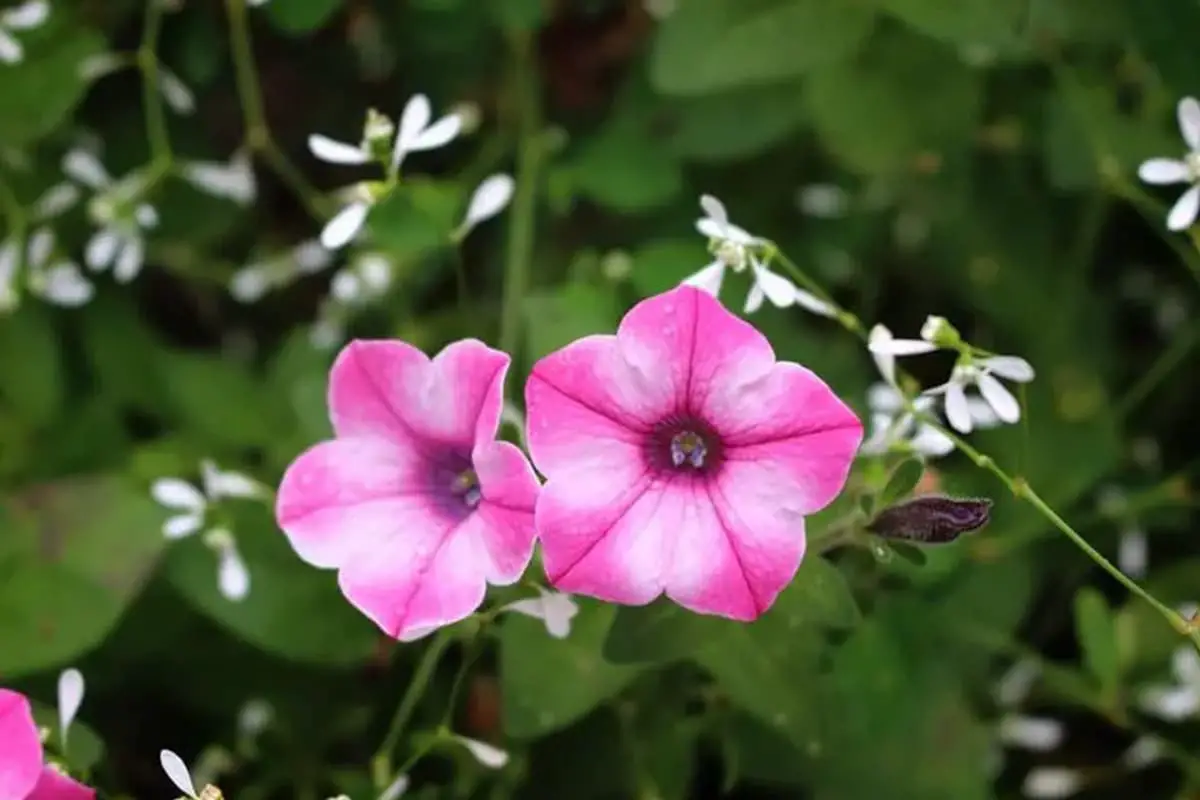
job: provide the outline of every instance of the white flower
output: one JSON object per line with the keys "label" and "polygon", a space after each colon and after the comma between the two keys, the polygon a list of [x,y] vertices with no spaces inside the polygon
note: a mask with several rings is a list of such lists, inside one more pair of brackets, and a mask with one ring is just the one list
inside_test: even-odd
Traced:
{"label": "white flower", "polygon": [[230,200],[240,205],[249,205],[256,197],[256,181],[249,155],[246,151],[240,150],[234,154],[228,163],[199,161],[183,163],[180,167],[182,176],[199,189],[217,197]]}
{"label": "white flower", "polygon": [[210,501],[215,502],[225,498],[260,499],[266,495],[266,487],[241,472],[220,470],[213,461],[204,458],[201,462],[202,479],[205,493]]}
{"label": "white flower", "polygon": [[[860,447],[860,452],[865,455],[880,455],[896,448],[908,449],[927,458],[943,456],[953,451],[954,442],[935,427],[925,422],[918,423],[912,412],[908,410],[899,391],[887,383],[877,383],[868,388],[867,403],[870,411],[869,424],[870,434]],[[931,398],[917,397],[913,404],[917,411],[926,413],[931,411],[935,403]]]}
{"label": "white flower", "polygon": [[1145,576],[1148,563],[1148,545],[1146,533],[1141,527],[1135,524],[1131,524],[1121,531],[1119,537],[1117,563],[1122,572],[1131,577],[1138,578]]}
{"label": "white flower", "polygon": [[895,357],[931,353],[941,348],[932,339],[940,326],[935,322],[941,318],[930,316],[923,325],[921,331],[922,339],[896,339],[889,329],[881,324],[874,325],[868,337],[868,349],[875,361],[880,372],[889,383],[895,384]]}
{"label": "white flower", "polygon": [[944,394],[944,405],[946,417],[951,426],[961,433],[969,433],[976,427],[985,427],[987,422],[974,414],[965,392],[968,387],[977,386],[983,398],[999,420],[1009,424],[1017,422],[1020,417],[1020,405],[1010,391],[998,380],[997,375],[1016,382],[1028,382],[1034,379],[1034,370],[1028,362],[1021,358],[1013,356],[992,356],[955,365],[948,383],[927,390],[924,394],[931,395]]}
{"label": "white flower", "polygon": [[331,284],[331,293],[334,299],[345,305],[363,305],[379,298],[387,291],[391,284],[395,268],[393,261],[385,254],[378,252],[367,252],[357,256],[351,264],[336,273]]}
{"label": "white flower", "polygon": [[145,252],[144,231],[158,225],[158,215],[154,208],[138,199],[143,187],[143,177],[135,173],[118,183],[114,182],[94,154],[84,149],[76,149],[67,153],[63,160],[63,171],[74,180],[92,189],[97,193],[89,207],[89,213],[100,228],[89,240],[85,247],[85,262],[92,271],[99,271],[111,266],[115,278],[122,283],[132,280],[142,268]]}
{"label": "white flower", "polygon": [[158,66],[158,88],[168,106],[181,115],[189,115],[195,111],[195,99],[190,89],[172,72],[160,62]]}
{"label": "white flower", "polygon": [[408,776],[404,774],[400,774],[378,796],[377,800],[396,800],[407,792],[410,784]]}
{"label": "white flower", "polygon": [[236,546],[236,542],[231,533],[226,528],[215,528],[204,535],[204,543],[217,555],[218,565],[218,590],[227,599],[234,602],[244,600],[249,593],[251,581],[249,571]]}
{"label": "white flower", "polygon": [[49,16],[50,7],[47,0],[28,0],[22,4],[0,12],[0,61],[11,65],[20,62],[24,56],[24,49],[18,40],[13,36],[13,32],[33,29],[41,26]]}
{"label": "white flower", "polygon": [[504,606],[503,610],[511,611],[542,620],[550,636],[557,639],[564,639],[570,634],[571,622],[578,612],[578,606],[568,594],[551,592],[539,587],[537,597],[521,599]]}
{"label": "white flower", "polygon": [[331,263],[333,255],[316,240],[308,240],[288,250],[263,260],[252,262],[236,272],[231,280],[230,290],[235,299],[244,303],[254,302],[264,296],[269,290],[286,284],[299,277],[320,271]]}
{"label": "white flower", "polygon": [[455,739],[464,746],[481,765],[493,769],[499,769],[504,767],[509,759],[508,753],[490,744],[460,735],[455,735]]}
{"label": "white flower", "polygon": [[1009,714],[1000,719],[998,734],[1001,741],[1009,745],[1036,752],[1047,752],[1060,746],[1064,738],[1064,727],[1060,721],[1049,718]]}
{"label": "white flower", "polygon": [[1071,796],[1079,791],[1083,785],[1082,776],[1078,771],[1063,767],[1036,767],[1029,772],[1023,784],[1022,791],[1025,796],[1039,800],[1054,800]]}
{"label": "white flower", "polygon": [[94,287],[76,263],[64,257],[54,258],[56,252],[54,236],[49,228],[40,228],[31,236],[27,263],[30,271],[27,281],[31,291],[37,296],[54,305],[65,307],[79,307],[90,301],[94,295]]}
{"label": "white flower", "polygon": [[65,670],[60,674],[57,685],[57,695],[60,743],[62,748],[66,749],[69,729],[81,706],[85,692],[85,682],[82,674],[78,669],[71,668]]}
{"label": "white flower", "polygon": [[1170,230],[1179,231],[1189,228],[1195,220],[1200,209],[1200,104],[1191,96],[1178,101],[1177,112],[1179,130],[1189,150],[1182,159],[1154,158],[1147,160],[1139,166],[1138,175],[1142,181],[1152,184],[1172,184],[1185,183],[1191,185],[1178,199],[1168,214],[1167,226]]}
{"label": "white flower", "polygon": [[164,772],[173,784],[190,799],[199,800],[189,769],[180,757],[172,751],[164,749],[160,751],[160,764]]}
{"label": "white flower", "polygon": [[202,492],[190,483],[179,478],[167,477],[158,479],[151,485],[151,495],[159,504],[171,510],[179,512],[165,521],[162,531],[167,539],[179,539],[195,533],[203,526],[208,500]]}
{"label": "white flower", "polygon": [[708,238],[715,260],[681,282],[685,285],[693,286],[718,297],[727,267],[739,273],[749,267],[755,280],[747,297],[744,312],[752,313],[762,306],[764,299],[781,308],[799,304],[811,311],[827,316],[834,315],[832,308],[818,298],[800,289],[787,279],[769,270],[757,256],[758,251],[766,245],[766,241],[747,232],[729,221],[725,207],[718,199],[710,195],[702,195],[699,202],[706,215],[695,222],[697,231]]}
{"label": "white flower", "polygon": [[[431,107],[426,95],[418,94],[410,98],[403,111],[397,128],[385,116],[372,112],[368,113],[362,141],[356,146],[319,134],[312,134],[308,140],[309,150],[320,160],[339,165],[360,165],[369,163],[377,157],[377,145],[396,131],[389,158],[391,171],[395,175],[407,153],[433,149],[443,146],[456,137],[461,129],[461,118],[456,114],[447,115],[430,125]],[[363,227],[370,209],[379,198],[371,183],[361,182],[343,190],[346,200],[345,206],[325,225],[320,237],[323,245],[331,250],[339,249],[354,239]]]}
{"label": "white flower", "polygon": [[493,175],[483,180],[472,194],[465,216],[455,233],[456,238],[463,238],[478,224],[499,214],[511,201],[515,188],[514,179],[509,175],[501,173]]}
{"label": "white flower", "polygon": [[1200,656],[1190,643],[1176,649],[1172,655],[1171,670],[1175,680],[1173,684],[1152,685],[1142,692],[1138,700],[1139,706],[1145,711],[1167,721],[1180,721],[1194,716],[1200,709]]}

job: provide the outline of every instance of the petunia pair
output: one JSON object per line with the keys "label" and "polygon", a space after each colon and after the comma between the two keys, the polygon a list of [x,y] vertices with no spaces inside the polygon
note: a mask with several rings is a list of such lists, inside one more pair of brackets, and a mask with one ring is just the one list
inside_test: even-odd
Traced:
{"label": "petunia pair", "polygon": [[7,800],[95,800],[95,791],[83,786],[45,762],[42,742],[28,699],[15,691],[0,689],[0,798]]}
{"label": "petunia pair", "polygon": [[692,611],[749,621],[763,613],[793,577],[806,550],[804,517],[828,505],[841,490],[863,433],[858,417],[814,373],[797,364],[777,361],[766,338],[703,291],[685,285],[638,303],[624,318],[615,335],[586,336],[536,362],[525,388],[528,449],[544,487],[517,446],[496,440],[509,357],[473,339],[452,343],[432,359],[402,341],[354,341],[341,352],[331,371],[328,400],[335,437],[304,452],[287,470],[278,493],[277,519],[301,558],[316,566],[335,569],[345,596],[390,635],[406,641],[467,617],[482,604],[487,585],[509,585],[521,578],[539,540],[548,582],[562,591],[624,604],[645,604],[663,594]]}

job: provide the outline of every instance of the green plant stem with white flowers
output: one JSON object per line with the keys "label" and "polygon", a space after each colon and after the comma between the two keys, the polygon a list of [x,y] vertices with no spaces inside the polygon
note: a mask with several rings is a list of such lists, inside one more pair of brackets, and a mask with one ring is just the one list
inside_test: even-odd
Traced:
{"label": "green plant stem with white flowers", "polygon": [[[1132,593],[1146,602],[1159,612],[1178,633],[1188,637],[1200,652],[1200,626],[1194,625],[1168,606],[1157,599],[1100,553],[1039,495],[1031,484],[1024,478],[1011,475],[989,456],[983,453],[945,426],[934,416],[916,408],[913,397],[900,386],[904,381],[897,381],[897,388],[909,413],[916,419],[935,428],[950,439],[958,450],[970,458],[975,465],[995,476],[1018,498],[1029,504],[1105,571]],[[772,243],[766,243],[765,248],[768,261],[775,259],[790,272],[796,281],[830,304],[835,312],[835,317],[846,329],[866,342],[869,336],[855,316],[833,303],[823,291]],[[959,343],[959,354],[971,355],[969,346]]]}
{"label": "green plant stem with white flowers", "polygon": [[151,155],[150,173],[154,175],[165,174],[170,170],[173,159],[173,154],[167,127],[166,114],[160,94],[161,78],[157,53],[162,26],[165,3],[151,0],[146,5],[142,39],[135,58],[142,75],[142,90],[147,134]]}

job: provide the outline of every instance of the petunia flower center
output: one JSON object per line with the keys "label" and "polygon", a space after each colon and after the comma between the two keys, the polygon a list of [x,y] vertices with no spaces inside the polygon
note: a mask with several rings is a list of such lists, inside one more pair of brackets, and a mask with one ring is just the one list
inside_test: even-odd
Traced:
{"label": "petunia flower center", "polygon": [[668,473],[698,475],[708,474],[718,467],[722,459],[722,450],[720,440],[715,431],[703,420],[691,418],[668,419],[657,426],[652,432],[646,447],[646,459],[652,467]]}
{"label": "petunia flower center", "polygon": [[451,494],[459,499],[466,508],[471,509],[477,507],[482,497],[479,479],[476,473],[473,469],[468,468],[455,475],[451,484]]}

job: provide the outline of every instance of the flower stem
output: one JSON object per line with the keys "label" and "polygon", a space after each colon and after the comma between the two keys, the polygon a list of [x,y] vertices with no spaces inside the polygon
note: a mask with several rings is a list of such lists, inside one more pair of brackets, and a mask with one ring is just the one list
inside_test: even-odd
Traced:
{"label": "flower stem", "polygon": [[516,146],[515,193],[510,214],[500,326],[499,345],[501,350],[512,355],[520,346],[522,308],[527,288],[535,234],[536,197],[543,146],[540,141],[541,117],[539,90],[529,36],[514,33],[514,55],[512,86],[516,110]]}
{"label": "flower stem", "polygon": [[1200,322],[1194,322],[1183,335],[1175,337],[1168,347],[1161,353],[1151,366],[1124,395],[1115,406],[1114,413],[1117,418],[1124,418],[1156,388],[1163,379],[1189,355],[1192,350],[1200,341]]}
{"label": "flower stem", "polygon": [[164,4],[161,0],[146,0],[143,36],[137,52],[137,63],[142,74],[142,90],[146,121],[146,131],[152,158],[152,171],[158,172],[167,171],[173,159],[160,84],[159,65],[157,55],[157,49],[162,27]]}
{"label": "flower stem", "polygon": [[778,248],[775,244],[770,243],[770,255],[774,258],[790,272],[793,277],[801,286],[827,304],[835,311],[835,319],[845,328],[865,340],[867,333],[860,320],[852,313],[838,306],[818,283],[812,279]]}
{"label": "flower stem", "polygon": [[245,121],[245,142],[250,151],[259,155],[302,203],[313,218],[322,222],[324,218],[322,196],[307,180],[302,173],[288,158],[275,141],[267,124],[258,75],[251,44],[246,0],[226,0],[230,29],[230,40],[239,99]]}
{"label": "flower stem", "polygon": [[391,783],[395,776],[391,768],[391,759],[400,737],[416,709],[416,705],[429,685],[441,657],[454,638],[448,629],[443,629],[434,638],[422,655],[412,679],[401,699],[385,736],[372,761],[372,774],[377,789],[381,790]]}

